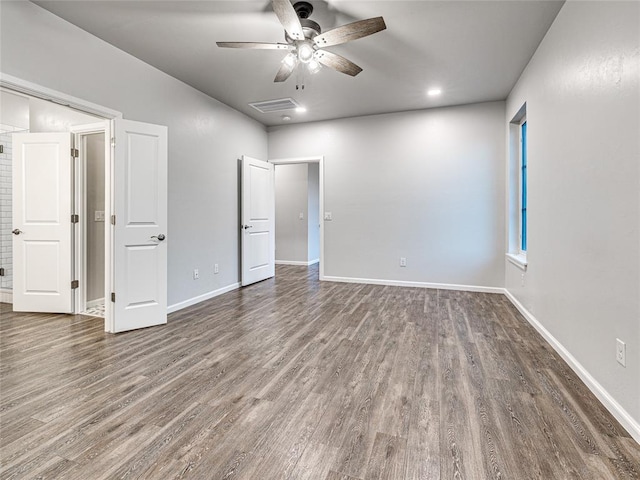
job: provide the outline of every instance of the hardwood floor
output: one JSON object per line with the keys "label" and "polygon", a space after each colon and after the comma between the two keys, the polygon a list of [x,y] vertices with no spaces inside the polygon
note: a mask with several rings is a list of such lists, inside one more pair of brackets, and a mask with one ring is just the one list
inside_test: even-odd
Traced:
{"label": "hardwood floor", "polygon": [[343,480],[362,479],[640,479],[640,448],[575,375],[502,295],[319,282],[317,268],[278,266],[276,278],[232,292],[171,315],[167,326],[115,335],[104,334],[102,321],[93,317],[12,313],[9,305],[0,305],[0,478],[56,478],[89,480],[102,478],[293,479]]}

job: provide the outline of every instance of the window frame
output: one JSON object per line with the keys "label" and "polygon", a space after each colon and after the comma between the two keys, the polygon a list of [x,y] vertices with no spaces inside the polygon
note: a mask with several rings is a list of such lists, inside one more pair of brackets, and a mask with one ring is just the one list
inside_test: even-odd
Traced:
{"label": "window frame", "polygon": [[[508,157],[507,168],[508,188],[507,211],[507,248],[506,259],[513,265],[526,272],[528,264],[527,258],[528,228],[529,224],[528,217],[528,168],[529,160],[527,110],[527,105],[525,101],[517,111],[508,124]],[[523,176],[522,164],[523,160],[523,152],[526,169]],[[522,125],[525,125],[523,134]]]}
{"label": "window frame", "polygon": [[528,203],[527,199],[528,187],[528,151],[527,147],[528,137],[528,129],[526,113],[520,120],[518,124],[518,184],[518,254],[526,258],[527,249],[528,231],[528,218],[527,211]]}

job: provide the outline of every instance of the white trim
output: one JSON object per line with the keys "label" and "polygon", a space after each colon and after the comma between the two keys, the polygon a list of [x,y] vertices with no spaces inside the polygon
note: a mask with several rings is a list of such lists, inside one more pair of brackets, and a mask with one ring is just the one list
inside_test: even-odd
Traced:
{"label": "white trim", "polygon": [[203,294],[181,302],[171,305],[167,306],[167,314],[172,313],[194,305],[218,296],[228,292],[239,288],[241,284],[239,283],[235,283],[228,286]]}
{"label": "white trim", "polygon": [[267,160],[275,165],[284,164],[309,163],[319,163],[319,210],[320,242],[320,258],[318,259],[319,265],[319,280],[325,280],[324,271],[324,257],[325,259],[324,248],[325,241],[324,239],[325,223],[323,219],[324,215],[324,158],[323,154],[318,156],[287,158],[273,159]]}
{"label": "white trim", "polygon": [[308,261],[296,261],[280,260],[276,260],[275,263],[277,265],[283,265],[304,266],[309,266],[319,262],[319,258],[314,260]]}
{"label": "white trim", "polygon": [[11,289],[4,288],[0,288],[0,303],[5,303],[12,304],[13,302],[13,294]]}
{"label": "white trim", "polygon": [[350,283],[357,283],[377,285],[405,287],[425,288],[474,292],[503,294],[505,290],[501,287],[475,286],[471,285],[446,284],[408,281],[394,280],[372,279],[344,277],[326,276],[320,280],[328,281]]}
{"label": "white trim", "polygon": [[526,254],[525,252],[522,252],[518,254],[510,253],[506,253],[506,257],[508,261],[524,271],[526,271],[528,266]]}
{"label": "white trim", "polygon": [[506,289],[503,290],[506,296],[525,318],[554,349],[581,379],[591,391],[605,407],[632,436],[636,442],[640,443],[640,423],[631,416],[605,389],[541,323],[517,300],[513,294]]}
{"label": "white trim", "polygon": [[313,156],[309,157],[303,157],[287,158],[273,159],[267,160],[271,163],[276,164],[288,164],[311,163],[318,163],[325,157],[321,156]]}
{"label": "white trim", "polygon": [[84,112],[98,116],[107,119],[122,118],[122,113],[112,109],[80,99],[28,81],[0,72],[0,86],[21,93],[38,98],[46,100]]}

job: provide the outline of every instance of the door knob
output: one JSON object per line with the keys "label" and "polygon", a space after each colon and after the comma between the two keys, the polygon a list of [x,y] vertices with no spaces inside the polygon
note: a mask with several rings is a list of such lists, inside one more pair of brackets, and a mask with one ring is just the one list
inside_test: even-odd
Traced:
{"label": "door knob", "polygon": [[253,228],[253,226],[251,225],[244,225],[243,227],[245,230],[251,228]]}
{"label": "door knob", "polygon": [[16,228],[11,232],[15,235],[19,235],[24,232],[22,232],[22,231]]}
{"label": "door knob", "polygon": [[154,238],[158,240],[158,241],[162,241],[167,237],[163,234],[160,234],[156,236],[152,236],[151,238]]}

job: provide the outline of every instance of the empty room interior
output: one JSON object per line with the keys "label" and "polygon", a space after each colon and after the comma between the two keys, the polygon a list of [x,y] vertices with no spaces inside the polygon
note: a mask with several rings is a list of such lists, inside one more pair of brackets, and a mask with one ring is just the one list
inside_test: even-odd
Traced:
{"label": "empty room interior", "polygon": [[228,1],[4,0],[0,1],[0,478],[285,479],[350,480],[381,479],[640,479],[640,1],[294,0]]}

